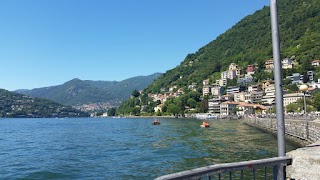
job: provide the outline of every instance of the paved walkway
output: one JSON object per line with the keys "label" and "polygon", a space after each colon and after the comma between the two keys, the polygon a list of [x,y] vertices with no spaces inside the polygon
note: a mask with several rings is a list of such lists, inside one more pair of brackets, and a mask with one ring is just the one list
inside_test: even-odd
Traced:
{"label": "paved walkway", "polygon": [[289,156],[293,158],[293,160],[292,165],[287,167],[287,177],[297,180],[320,180],[320,141],[319,140],[318,142],[311,144],[293,151],[287,153],[287,156]]}

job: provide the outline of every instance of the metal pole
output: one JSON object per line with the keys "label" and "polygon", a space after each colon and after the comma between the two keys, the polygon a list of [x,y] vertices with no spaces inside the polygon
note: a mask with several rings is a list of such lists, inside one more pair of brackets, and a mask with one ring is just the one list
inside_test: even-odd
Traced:
{"label": "metal pole", "polygon": [[306,98],[306,93],[304,90],[303,94],[304,92],[304,115],[305,119],[306,133],[306,139],[310,138],[309,137],[308,127],[307,114]]}
{"label": "metal pole", "polygon": [[279,37],[278,22],[277,1],[278,0],[270,0],[271,21],[272,35],[273,56],[274,64],[274,77],[275,81],[276,101],[276,112],[277,126],[278,148],[278,153],[279,157],[284,156],[285,156],[285,130],[284,121],[283,104],[283,100],[282,79],[282,73],[281,71],[282,67],[280,59],[280,44]]}
{"label": "metal pole", "polygon": [[306,92],[302,92],[304,93],[304,110],[305,120],[307,120],[307,117],[306,114],[307,116],[306,112],[307,108],[306,110]]}
{"label": "metal pole", "polygon": [[[277,0],[270,0],[271,25],[272,35],[273,58],[274,62],[274,77],[275,81],[276,103],[276,108],[277,130],[278,152],[278,156],[281,157],[286,156],[285,136],[284,115],[283,101],[282,78],[282,71],[281,73],[282,65],[280,59],[280,43],[279,38],[278,17]],[[286,177],[285,172],[285,168],[282,164],[278,168],[278,174],[277,179],[284,180]]]}

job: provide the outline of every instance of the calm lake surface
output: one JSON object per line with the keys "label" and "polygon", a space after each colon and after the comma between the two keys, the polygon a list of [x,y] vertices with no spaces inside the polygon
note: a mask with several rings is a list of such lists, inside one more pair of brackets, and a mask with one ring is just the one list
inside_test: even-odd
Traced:
{"label": "calm lake surface", "polygon": [[[160,119],[161,125],[150,125],[154,119],[148,118],[66,118],[64,119],[0,119],[0,179],[135,179],[139,180],[148,179],[153,179],[159,176],[179,171],[220,163],[259,159],[277,156],[277,146],[276,137],[245,125],[239,120],[219,120],[209,121],[211,128],[200,128],[201,121],[194,119]],[[298,147],[287,143],[287,152]]]}

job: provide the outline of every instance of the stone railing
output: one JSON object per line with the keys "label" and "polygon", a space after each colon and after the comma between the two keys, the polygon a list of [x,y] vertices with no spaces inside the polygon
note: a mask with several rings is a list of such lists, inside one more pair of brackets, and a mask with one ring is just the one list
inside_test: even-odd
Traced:
{"label": "stone railing", "polygon": [[[316,121],[305,120],[285,119],[285,134],[291,136],[307,141],[310,143],[313,143],[320,140],[320,122],[315,120]],[[254,118],[245,118],[244,120],[247,124],[264,129],[266,130],[275,132],[277,128],[276,122],[276,118],[258,118],[252,117]]]}

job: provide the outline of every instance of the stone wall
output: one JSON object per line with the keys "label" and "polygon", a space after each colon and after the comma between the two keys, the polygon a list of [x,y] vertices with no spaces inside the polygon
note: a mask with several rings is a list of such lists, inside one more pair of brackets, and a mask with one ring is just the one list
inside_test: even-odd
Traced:
{"label": "stone wall", "polygon": [[[319,180],[320,178],[320,120],[309,121],[289,119],[285,119],[285,129],[286,139],[296,142],[304,148],[299,148],[293,151],[286,153],[287,156],[292,157],[292,165],[286,167],[287,179],[302,180]],[[277,125],[276,124],[276,119],[264,118],[245,118],[245,123],[254,127],[276,134]]]}
{"label": "stone wall", "polygon": [[[314,143],[315,142],[320,140],[320,121],[314,120],[316,121],[293,120],[295,119],[285,119],[285,132],[286,136],[291,136],[291,140],[293,138],[297,138],[298,140],[302,140],[307,142],[306,144]],[[266,130],[272,132],[276,132],[277,128],[276,119],[272,118],[245,118],[244,120],[246,124]]]}

